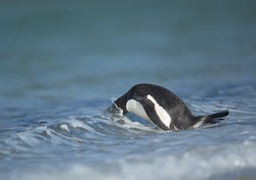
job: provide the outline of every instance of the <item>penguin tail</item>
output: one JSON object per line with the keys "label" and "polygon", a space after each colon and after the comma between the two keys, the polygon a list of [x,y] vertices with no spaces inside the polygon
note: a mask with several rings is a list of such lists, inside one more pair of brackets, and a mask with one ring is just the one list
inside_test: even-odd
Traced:
{"label": "penguin tail", "polygon": [[205,117],[207,117],[205,123],[216,123],[222,120],[224,120],[223,117],[227,116],[229,114],[229,110],[223,110],[225,111],[216,112],[218,113],[211,114],[207,116]]}
{"label": "penguin tail", "polygon": [[223,118],[229,114],[229,110],[225,110],[223,111],[222,111],[212,114],[204,116],[200,116],[196,117],[196,119],[195,123],[193,127],[196,128],[200,127],[206,124],[214,124],[218,123],[223,120],[224,120]]}

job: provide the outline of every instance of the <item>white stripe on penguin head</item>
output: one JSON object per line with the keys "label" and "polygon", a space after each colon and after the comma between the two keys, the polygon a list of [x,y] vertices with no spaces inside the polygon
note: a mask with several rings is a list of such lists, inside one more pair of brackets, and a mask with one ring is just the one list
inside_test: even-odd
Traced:
{"label": "white stripe on penguin head", "polygon": [[164,108],[157,103],[157,102],[151,95],[147,95],[147,99],[149,99],[154,105],[155,110],[160,120],[168,127],[170,127],[171,122],[171,118]]}

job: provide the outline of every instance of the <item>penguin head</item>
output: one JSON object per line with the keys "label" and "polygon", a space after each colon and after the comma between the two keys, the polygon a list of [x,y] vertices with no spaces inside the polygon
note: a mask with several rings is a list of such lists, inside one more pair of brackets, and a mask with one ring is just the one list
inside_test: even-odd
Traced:
{"label": "penguin head", "polygon": [[127,103],[130,98],[127,92],[126,94],[125,94],[117,99],[114,103],[114,106],[123,112],[121,113],[124,114],[128,113],[128,111],[126,107]]}
{"label": "penguin head", "polygon": [[120,97],[114,102],[115,106],[122,110],[123,112],[123,114],[125,114],[129,112],[134,112],[132,113],[136,114],[140,116],[142,113],[144,118],[145,114],[145,111],[141,102],[142,101],[146,99],[147,99],[147,95],[152,91],[151,88],[152,88],[151,85],[145,84],[140,84],[133,86],[130,90]]}
{"label": "penguin head", "polygon": [[130,90],[120,97],[114,102],[115,106],[116,106],[122,110],[124,115],[125,114],[128,113],[130,108],[128,107],[132,107],[131,109],[134,109],[131,111],[137,115],[135,107],[133,107],[134,103],[134,101],[136,105],[138,104],[140,100],[145,98],[145,89],[148,89],[144,87],[139,85],[134,85]]}

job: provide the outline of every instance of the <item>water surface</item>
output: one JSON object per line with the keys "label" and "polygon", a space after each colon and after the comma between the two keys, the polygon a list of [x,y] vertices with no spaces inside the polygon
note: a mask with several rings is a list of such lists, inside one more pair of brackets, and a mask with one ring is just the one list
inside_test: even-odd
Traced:
{"label": "water surface", "polygon": [[[254,1],[216,1],[210,2],[170,1],[137,1],[121,2],[112,0],[107,2],[52,2],[14,1],[1,3],[0,10],[1,35],[0,52],[0,179],[147,179],[237,179],[242,178],[255,179],[256,157],[255,109],[256,83],[255,79],[256,65],[256,30]],[[170,89],[184,100],[194,114],[206,114],[225,109],[230,109],[230,115],[216,127],[174,132],[165,132],[157,130],[153,126],[134,116],[118,117],[105,110],[111,105],[111,98],[120,96],[135,84],[142,82],[154,83]]]}

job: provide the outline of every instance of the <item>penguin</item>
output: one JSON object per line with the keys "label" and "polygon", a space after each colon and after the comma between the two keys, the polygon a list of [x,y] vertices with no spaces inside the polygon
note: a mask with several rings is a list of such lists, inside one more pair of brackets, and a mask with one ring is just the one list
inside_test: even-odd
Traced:
{"label": "penguin", "polygon": [[158,127],[163,130],[178,130],[193,129],[201,127],[206,124],[215,124],[219,122],[224,117],[230,114],[228,110],[221,111],[213,114],[208,115],[194,116],[183,101],[171,91],[163,87],[157,85],[151,84],[138,84],[133,86],[130,90],[116,100],[114,102],[114,107],[123,115],[130,112],[144,119],[152,122]]}

